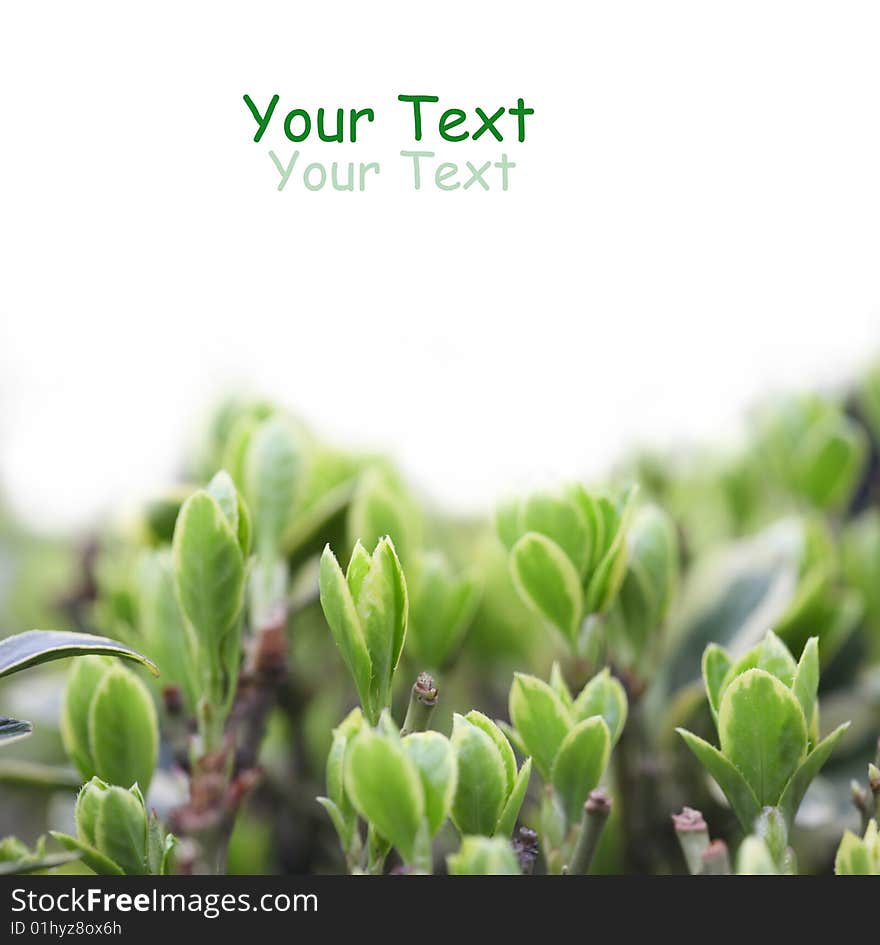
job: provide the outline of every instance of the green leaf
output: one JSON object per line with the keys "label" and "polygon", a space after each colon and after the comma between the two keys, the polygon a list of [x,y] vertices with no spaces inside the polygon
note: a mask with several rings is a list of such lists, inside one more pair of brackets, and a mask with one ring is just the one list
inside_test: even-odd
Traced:
{"label": "green leaf", "polygon": [[500,719],[496,719],[495,723],[508,740],[510,744],[521,756],[526,757],[529,753],[519,734],[514,727],[507,721]]}
{"label": "green leaf", "polygon": [[628,712],[628,703],[625,690],[620,681],[611,675],[609,669],[605,668],[585,685],[575,701],[572,714],[575,720],[579,721],[595,716],[601,716],[607,725],[611,748],[617,743],[625,725]]}
{"label": "green leaf", "polygon": [[96,824],[101,798],[109,786],[97,777],[92,777],[81,789],[77,797],[75,807],[75,820],[79,839],[92,846],[96,846]]}
{"label": "green leaf", "polygon": [[607,549],[594,565],[595,569],[587,587],[585,598],[585,609],[588,614],[603,614],[610,608],[618,594],[626,576],[629,559],[628,536],[629,524],[635,509],[634,499],[636,489],[632,488],[625,493],[617,507],[605,497],[600,497],[597,504],[604,521],[603,531]]}
{"label": "green leaf", "polygon": [[652,614],[655,624],[659,624],[665,617],[677,587],[679,575],[679,552],[676,526],[670,515],[657,505],[647,504],[634,511],[627,538],[631,568],[635,567],[644,578],[643,585],[650,590],[653,605]]}
{"label": "green leaf", "polygon": [[473,617],[479,597],[476,581],[469,577],[454,575],[446,557],[438,552],[427,552],[419,556],[417,567],[406,576],[409,590],[409,623],[407,633],[407,651],[415,662],[425,667],[440,668],[449,661],[458,647]]}
{"label": "green leaf", "polygon": [[815,424],[799,445],[795,457],[799,467],[799,484],[804,493],[819,507],[827,508],[843,504],[851,494],[864,463],[867,447],[867,441],[864,432],[852,422],[840,415],[831,415],[821,422]]}
{"label": "green leaf", "polygon": [[154,875],[160,874],[163,849],[163,836],[157,814],[153,811],[148,817],[147,821],[146,850],[146,865],[148,873]]}
{"label": "green leaf", "polygon": [[89,754],[97,776],[110,783],[121,785],[139,784],[144,792],[148,789],[157,763],[159,743],[158,721],[154,704],[147,687],[136,677],[120,666],[114,666],[105,672],[91,700],[88,717],[88,734]]}
{"label": "green leaf", "polygon": [[106,654],[132,660],[146,666],[154,675],[158,675],[158,669],[149,659],[131,648],[108,638],[75,632],[48,630],[31,630],[3,639],[0,643],[0,678],[48,661],[90,654]]}
{"label": "green leaf", "polygon": [[529,784],[532,766],[532,760],[529,756],[524,762],[517,775],[506,802],[503,808],[494,832],[495,834],[508,837],[513,833]]}
{"label": "green leaf", "polygon": [[545,780],[550,780],[553,763],[560,746],[572,724],[571,716],[558,696],[547,683],[532,676],[515,673],[509,696],[509,709],[511,720],[528,752]]}
{"label": "green leaf", "polygon": [[726,796],[745,833],[751,833],[756,819],[761,814],[761,806],[751,788],[737,768],[715,747],[687,730],[679,728],[676,730]]}
{"label": "green leaf", "polygon": [[243,607],[245,584],[244,562],[237,536],[216,500],[206,492],[200,491],[191,496],[183,505],[175,528],[173,546],[175,581],[180,604],[194,631],[201,652],[218,663],[221,643],[238,621]]}
{"label": "green leaf", "polygon": [[535,612],[557,629],[571,642],[575,640],[580,627],[583,610],[583,594],[579,576],[574,566],[563,550],[553,541],[538,533],[528,533],[517,541],[511,553],[510,563],[512,579],[521,597]]}
{"label": "green leaf", "polygon": [[490,838],[483,836],[467,836],[462,839],[460,850],[447,856],[447,867],[449,875],[521,875],[521,870],[509,840],[501,837]]}
{"label": "green leaf", "polygon": [[319,575],[320,601],[325,617],[345,663],[354,681],[365,713],[372,725],[378,720],[378,709],[373,707],[370,691],[371,663],[360,621],[349,585],[329,545],[327,545],[321,558]]}
{"label": "green leaf", "polygon": [[147,551],[140,556],[137,569],[138,609],[138,627],[144,646],[152,655],[162,674],[162,683],[176,685],[181,689],[188,714],[194,715],[201,690],[201,683],[197,675],[198,668],[193,657],[192,640],[180,607],[176,591],[171,550],[164,548],[159,551]]}
{"label": "green leaf", "polygon": [[812,727],[816,709],[819,678],[818,637],[810,637],[802,652],[793,681],[792,690],[802,709],[808,728]]}
{"label": "green leaf", "polygon": [[418,832],[426,813],[424,791],[418,769],[399,741],[379,734],[371,729],[364,729],[351,740],[346,752],[345,767],[345,789],[358,812],[398,849],[405,862],[411,862],[415,853]]}
{"label": "green leaf", "polygon": [[[104,857],[119,866],[125,874],[131,876],[143,874],[147,868],[147,816],[140,793],[134,793],[123,788],[104,784],[95,779],[87,784],[80,795],[79,802],[88,803],[94,819],[94,842],[87,836],[79,838],[79,842],[91,846]],[[83,820],[81,803],[77,803],[77,825],[81,829]]]}
{"label": "green leaf", "polygon": [[100,798],[95,825],[96,847],[99,851],[121,867],[127,875],[140,875],[146,872],[147,817],[144,807],[134,794],[121,787],[109,786]]}
{"label": "green leaf", "polygon": [[60,729],[65,750],[85,781],[97,774],[89,742],[89,715],[92,699],[101,681],[112,663],[109,657],[88,656],[75,661],[70,671],[61,710]]}
{"label": "green leaf", "polygon": [[578,505],[560,498],[546,494],[538,494],[529,497],[520,507],[520,535],[531,532],[540,534],[552,540],[564,552],[580,575],[584,574],[591,556],[591,537],[588,526]]}
{"label": "green leaf", "polygon": [[792,686],[797,666],[788,648],[773,631],[768,631],[763,640],[738,659],[729,669],[721,685],[722,698],[727,687],[733,680],[751,669],[761,669],[774,676],[788,689]]}
{"label": "green leaf", "polygon": [[281,415],[264,420],[251,435],[245,453],[243,490],[251,512],[255,547],[260,555],[274,558],[280,551],[282,539],[294,513],[295,505],[301,486],[304,468],[303,450],[298,435],[289,422]]}
{"label": "green leaf", "polygon": [[737,853],[737,875],[779,875],[780,871],[771,854],[766,842],[760,836],[750,835],[745,838]]}
{"label": "green leaf", "polygon": [[877,822],[872,820],[869,824],[864,838],[860,838],[848,830],[844,834],[838,849],[835,861],[835,875],[880,875],[880,847],[877,840]]}
{"label": "green leaf", "polygon": [[758,660],[756,667],[764,670],[779,679],[785,686],[790,688],[793,682],[797,666],[788,648],[772,630],[767,632],[766,636],[758,648]]}
{"label": "green leaf", "polygon": [[404,643],[408,614],[408,603],[405,579],[391,539],[385,537],[377,545],[371,557],[369,571],[362,579],[359,592],[355,597],[355,603],[369,654],[372,671],[370,687],[374,704],[380,710],[390,704],[391,685]]}
{"label": "green leaf", "polygon": [[230,475],[224,470],[219,470],[207,485],[206,490],[217,502],[224,514],[233,532],[238,533],[239,503],[238,492]]}
{"label": "green leaf", "polygon": [[732,681],[723,695],[719,713],[719,735],[722,752],[745,777],[761,806],[777,804],[784,788],[806,753],[807,739],[806,724],[799,704],[788,688],[774,676],[762,669],[750,669]]}
{"label": "green leaf", "polygon": [[604,614],[614,601],[626,576],[628,563],[628,551],[624,532],[621,530],[608,553],[602,560],[590,580],[585,597],[585,609],[588,614]]}
{"label": "green leaf", "polygon": [[499,727],[488,717],[476,710],[472,710],[465,715],[465,719],[483,730],[493,741],[504,766],[505,778],[505,793],[510,793],[517,775],[515,755],[509,741]]}
{"label": "green leaf", "polygon": [[640,508],[635,515],[627,537],[628,561],[626,574],[604,628],[617,662],[638,669],[654,654],[657,635],[665,620],[677,588],[679,575],[679,553],[676,527],[670,516],[655,505],[649,504]]}
{"label": "green leaf", "polygon": [[702,673],[709,703],[717,729],[717,719],[723,688],[723,684],[731,666],[731,658],[724,648],[715,643],[710,643],[704,651],[702,659]]}
{"label": "green leaf", "polygon": [[549,679],[549,683],[551,687],[557,694],[567,709],[572,710],[574,702],[571,692],[564,678],[558,662],[554,661],[551,667]]}
{"label": "green leaf", "polygon": [[124,870],[119,865],[87,843],[70,835],[56,831],[49,831],[50,835],[67,850],[77,853],[82,862],[97,875],[124,875]]}
{"label": "green leaf", "polygon": [[345,576],[352,598],[356,606],[364,582],[371,569],[372,561],[369,553],[361,542],[357,541],[354,546]]}
{"label": "green leaf", "polygon": [[15,719],[7,717],[0,717],[0,743],[9,743],[28,736],[32,731],[32,726],[30,722]]}
{"label": "green leaf", "polygon": [[494,833],[508,795],[504,762],[493,739],[481,728],[460,715],[455,714],[451,742],[457,762],[458,781],[452,807],[452,819],[460,833],[490,836]]}
{"label": "green leaf", "polygon": [[174,852],[178,844],[178,839],[172,834],[167,834],[164,840],[160,864],[159,875],[172,875],[174,871]]}
{"label": "green leaf", "polygon": [[587,563],[586,571],[590,572],[596,568],[607,550],[606,543],[607,539],[603,503],[608,503],[613,515],[613,507],[605,497],[595,496],[590,493],[579,483],[575,483],[568,488],[567,493],[571,501],[577,506],[586,525],[589,536],[590,553]]}
{"label": "green leaf", "polygon": [[437,732],[430,731],[412,734],[403,739],[403,747],[418,769],[424,791],[425,801],[425,810],[430,836],[435,835],[449,815],[457,787],[457,762],[450,741],[443,735]]}
{"label": "green leaf", "polygon": [[797,811],[810,784],[827,761],[840,738],[848,728],[850,723],[846,722],[839,726],[816,746],[799,765],[787,784],[779,801],[779,806],[790,828],[793,824]]}
{"label": "green leaf", "polygon": [[224,470],[219,470],[205,489],[218,503],[237,538],[244,557],[248,556],[251,548],[252,530],[252,523],[250,513],[246,504],[237,489],[231,476]]}
{"label": "green leaf", "polygon": [[552,770],[552,782],[562,799],[568,823],[572,825],[579,822],[583,813],[583,807],[589,793],[598,785],[609,759],[611,747],[611,740],[608,727],[602,717],[596,716],[582,720],[568,732],[557,753]]}
{"label": "green leaf", "polygon": [[20,875],[47,871],[78,859],[80,854],[73,852],[47,853],[45,847],[46,836],[41,836],[32,850],[14,836],[7,836],[0,840],[0,875]]}
{"label": "green leaf", "polygon": [[328,797],[319,796],[315,799],[325,810],[330,818],[338,837],[343,850],[347,851],[351,843],[352,837],[352,823],[341,811],[337,805]]}
{"label": "green leaf", "polygon": [[347,804],[347,797],[344,790],[344,761],[348,738],[338,731],[334,731],[331,746],[328,755],[326,766],[326,776],[327,792],[334,805],[341,811]]}

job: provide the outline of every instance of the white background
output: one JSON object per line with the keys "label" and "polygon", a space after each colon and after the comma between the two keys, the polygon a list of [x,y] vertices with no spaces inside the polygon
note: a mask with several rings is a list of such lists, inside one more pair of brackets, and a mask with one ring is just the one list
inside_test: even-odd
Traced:
{"label": "white background", "polygon": [[[276,396],[333,440],[390,450],[424,491],[456,507],[486,509],[498,494],[540,479],[598,473],[633,442],[723,437],[742,410],[763,392],[834,381],[880,351],[880,4],[751,2],[333,4],[249,3],[21,3],[4,5],[0,24],[0,485],[20,512],[43,527],[77,526],[157,488],[174,473],[184,445],[211,398],[233,386]],[[399,92],[437,93],[445,106],[497,108],[523,96],[534,109],[525,144],[508,146],[516,167],[509,192],[413,192],[400,150],[414,146]],[[308,140],[301,161],[378,160],[382,175],[364,194],[308,193],[293,182],[280,194],[267,150],[292,151],[274,127],[259,145],[242,96],[246,91],[261,103],[280,93],[279,110],[374,106],[377,118],[354,148]],[[505,146],[477,142],[436,147],[450,161],[496,158]]]}

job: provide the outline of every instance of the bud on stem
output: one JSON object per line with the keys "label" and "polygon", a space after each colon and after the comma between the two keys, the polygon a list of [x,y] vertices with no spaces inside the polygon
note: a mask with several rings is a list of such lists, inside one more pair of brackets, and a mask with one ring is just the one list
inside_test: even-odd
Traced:
{"label": "bud on stem", "polygon": [[604,828],[611,811],[611,799],[603,789],[593,789],[585,802],[581,828],[572,858],[567,870],[567,874],[583,875],[588,872]]}
{"label": "bud on stem", "polygon": [[685,806],[680,813],[672,815],[673,824],[690,874],[695,875],[701,873],[703,869],[703,856],[710,844],[709,830],[701,812]]}
{"label": "bud on stem", "polygon": [[421,672],[412,688],[408,707],[401,733],[402,737],[417,732],[423,732],[428,729],[431,715],[438,701],[439,694],[432,676],[425,672]]}

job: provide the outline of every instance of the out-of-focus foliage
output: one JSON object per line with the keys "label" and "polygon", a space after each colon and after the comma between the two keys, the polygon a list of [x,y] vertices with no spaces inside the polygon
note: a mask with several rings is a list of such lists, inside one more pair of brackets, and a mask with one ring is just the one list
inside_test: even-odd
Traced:
{"label": "out-of-focus foliage", "polygon": [[[160,872],[171,864],[169,832],[180,833],[178,868],[192,867],[193,845],[210,854],[212,868],[258,871],[383,871],[517,872],[526,861],[508,842],[519,824],[537,830],[537,870],[560,870],[581,856],[590,789],[607,789],[614,807],[592,857],[592,870],[672,871],[684,866],[667,818],[684,805],[701,806],[717,840],[733,847],[726,860],[706,835],[707,869],[735,865],[739,872],[786,872],[861,872],[874,846],[850,801],[850,784],[874,758],[880,726],[880,369],[866,371],[843,396],[807,393],[775,399],[715,443],[637,455],[598,483],[562,483],[552,492],[520,496],[479,517],[456,518],[424,499],[385,457],[353,453],[324,440],[268,400],[230,399],[210,418],[176,482],[140,508],[103,524],[86,543],[34,536],[0,515],[0,633],[45,626],[103,634],[148,655],[160,677],[89,658],[71,672],[55,664],[31,671],[28,686],[3,681],[2,711],[35,721],[35,735],[6,745],[0,758],[1,834],[14,831],[26,842],[5,840],[5,861],[35,868],[57,856],[107,872]],[[437,706],[422,707],[428,731],[399,735],[414,680],[421,670],[435,674]],[[117,849],[86,808],[106,794],[137,842]],[[136,752],[110,751],[120,768],[102,769],[102,714],[117,714]],[[749,712],[776,725],[763,744],[746,744]],[[34,845],[57,821],[64,810],[71,830],[51,848]],[[219,777],[224,799],[206,812],[193,803]],[[143,764],[151,738],[153,714],[162,730],[155,759]],[[831,731],[834,750],[798,779]],[[131,694],[101,700],[105,674]],[[90,782],[76,803],[72,764]],[[767,805],[780,808],[780,820],[755,818]],[[686,728],[698,761],[674,733]],[[802,666],[819,688],[797,686]]]}

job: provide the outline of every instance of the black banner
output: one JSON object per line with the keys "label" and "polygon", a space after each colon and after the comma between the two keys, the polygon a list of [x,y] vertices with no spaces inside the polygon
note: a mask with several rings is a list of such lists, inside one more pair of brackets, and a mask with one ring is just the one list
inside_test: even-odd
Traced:
{"label": "black banner", "polygon": [[236,877],[124,877],[17,876],[0,878],[0,942],[111,940],[123,942],[157,941],[171,933],[174,943],[191,934],[206,942],[212,937],[283,936],[285,941],[331,932],[397,941],[405,936],[411,942],[430,941],[436,934],[469,938],[489,930],[488,941],[497,942],[503,934],[518,942],[538,934],[568,940],[598,937],[612,927],[616,936],[674,934],[685,939],[705,938],[709,929],[752,936],[759,915],[762,935],[777,928],[789,937],[798,926],[818,917],[807,904],[821,902],[829,909],[838,897],[850,928],[863,916],[869,928],[880,892],[876,878],[680,877],[346,877],[342,876]]}

